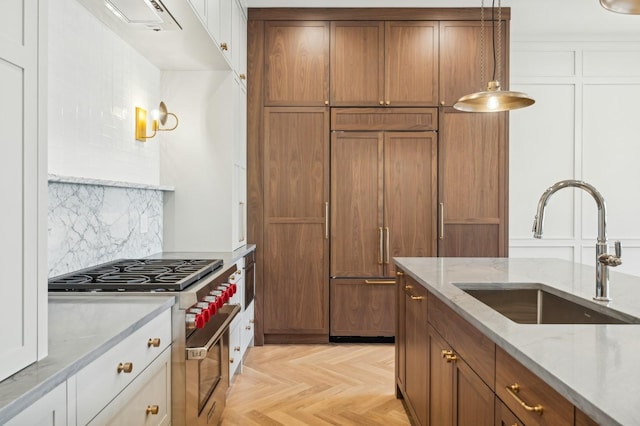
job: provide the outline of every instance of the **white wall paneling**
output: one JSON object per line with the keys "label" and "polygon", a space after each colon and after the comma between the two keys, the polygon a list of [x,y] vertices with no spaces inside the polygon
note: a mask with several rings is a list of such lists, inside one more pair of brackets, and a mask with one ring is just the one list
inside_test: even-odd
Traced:
{"label": "white wall paneling", "polygon": [[546,209],[543,241],[532,239],[531,226],[539,197],[546,188],[558,180],[574,178],[591,183],[603,194],[607,204],[609,242],[621,239],[623,247],[623,265],[615,270],[640,275],[640,197],[634,197],[628,190],[633,182],[640,181],[638,162],[640,155],[640,124],[634,99],[640,98],[640,44],[625,42],[588,42],[556,40],[552,42],[512,42],[511,88],[529,93],[537,100],[532,108],[511,112],[510,120],[510,255],[514,257],[558,257],[593,265],[597,230],[597,209],[592,197],[578,189],[563,189],[551,198]]}

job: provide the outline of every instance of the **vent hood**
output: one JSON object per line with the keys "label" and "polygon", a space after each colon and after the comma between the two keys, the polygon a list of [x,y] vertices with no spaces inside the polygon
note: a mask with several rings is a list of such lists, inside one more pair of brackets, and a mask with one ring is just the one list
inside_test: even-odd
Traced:
{"label": "vent hood", "polygon": [[114,26],[129,30],[157,31],[180,31],[182,28],[165,5],[162,0],[78,0],[97,17],[106,24],[110,26]]}

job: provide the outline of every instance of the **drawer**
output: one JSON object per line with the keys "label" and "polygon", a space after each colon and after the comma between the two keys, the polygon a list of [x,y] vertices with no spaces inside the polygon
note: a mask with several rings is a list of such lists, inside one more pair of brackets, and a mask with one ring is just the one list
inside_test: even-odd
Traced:
{"label": "drawer", "polygon": [[229,384],[235,379],[235,374],[242,362],[241,343],[241,333],[242,317],[239,313],[232,322],[229,329]]}
{"label": "drawer", "polygon": [[331,108],[331,130],[341,131],[342,130],[348,131],[403,130],[412,131],[437,130],[437,108]]}
{"label": "drawer", "polygon": [[170,424],[171,416],[171,348],[166,348],[163,353],[143,371],[106,407],[88,424],[92,425],[136,425],[145,426]]}
{"label": "drawer", "polygon": [[[496,394],[512,412],[526,424],[549,425],[574,425],[574,407],[570,402],[500,348],[496,348]],[[519,389],[515,392],[507,388],[517,384]],[[531,409],[541,407],[541,412],[532,411]]]}
{"label": "drawer", "polygon": [[[83,369],[77,375],[77,420],[79,424],[86,424],[132,381],[143,370],[171,344],[171,310],[168,309],[126,338]],[[130,372],[123,371],[118,372],[119,364],[132,363],[132,368]],[[160,339],[158,347],[149,344],[149,339]]]}
{"label": "drawer", "polygon": [[484,335],[436,297],[431,295],[428,299],[427,317],[429,322],[465,361],[482,379],[492,390],[494,389],[495,369],[495,354],[496,348],[495,343]]}
{"label": "drawer", "polygon": [[243,358],[248,347],[252,346],[254,338],[254,302],[251,302],[248,306],[243,313],[243,321],[241,329],[242,335],[241,339],[242,353]]}

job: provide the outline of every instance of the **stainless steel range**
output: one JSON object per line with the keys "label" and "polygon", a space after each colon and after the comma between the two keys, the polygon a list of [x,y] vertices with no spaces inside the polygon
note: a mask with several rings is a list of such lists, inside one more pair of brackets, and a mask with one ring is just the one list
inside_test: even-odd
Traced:
{"label": "stainless steel range", "polygon": [[223,261],[219,259],[121,259],[49,279],[49,291],[107,294],[115,292],[173,295],[177,298],[172,313],[172,426],[217,424],[224,408],[226,394],[229,384],[229,325],[240,310],[240,301],[236,295],[235,276],[237,269],[235,264],[223,270]]}

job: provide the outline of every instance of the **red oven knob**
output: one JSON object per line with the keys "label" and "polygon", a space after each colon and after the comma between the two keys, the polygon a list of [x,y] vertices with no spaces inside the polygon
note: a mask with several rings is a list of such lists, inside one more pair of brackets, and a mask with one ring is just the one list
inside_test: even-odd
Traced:
{"label": "red oven knob", "polygon": [[225,287],[223,286],[219,286],[217,290],[221,292],[221,297],[222,297],[224,302],[226,303],[229,299],[230,297],[229,293]]}
{"label": "red oven knob", "polygon": [[208,309],[195,308],[191,308],[188,313],[192,313],[196,315],[196,328],[203,328],[205,324],[209,321],[210,317],[210,314]]}
{"label": "red oven knob", "polygon": [[217,312],[218,306],[217,298],[214,296],[209,295],[211,296],[207,296],[203,299],[207,304],[208,302],[208,308],[210,312],[210,316],[214,316]]}
{"label": "red oven knob", "polygon": [[216,311],[215,305],[213,311],[210,304],[208,301],[201,301],[203,302],[198,302],[195,306],[198,308],[203,309],[201,310],[206,311],[209,318],[214,315],[215,315]]}
{"label": "red oven knob", "polygon": [[225,283],[221,285],[223,286],[229,295],[229,297],[233,296],[236,292],[237,286],[235,283]]}
{"label": "red oven knob", "polygon": [[218,308],[221,308],[225,302],[224,297],[224,292],[221,290],[214,290],[210,292],[210,295],[214,296],[216,299],[216,303]]}

